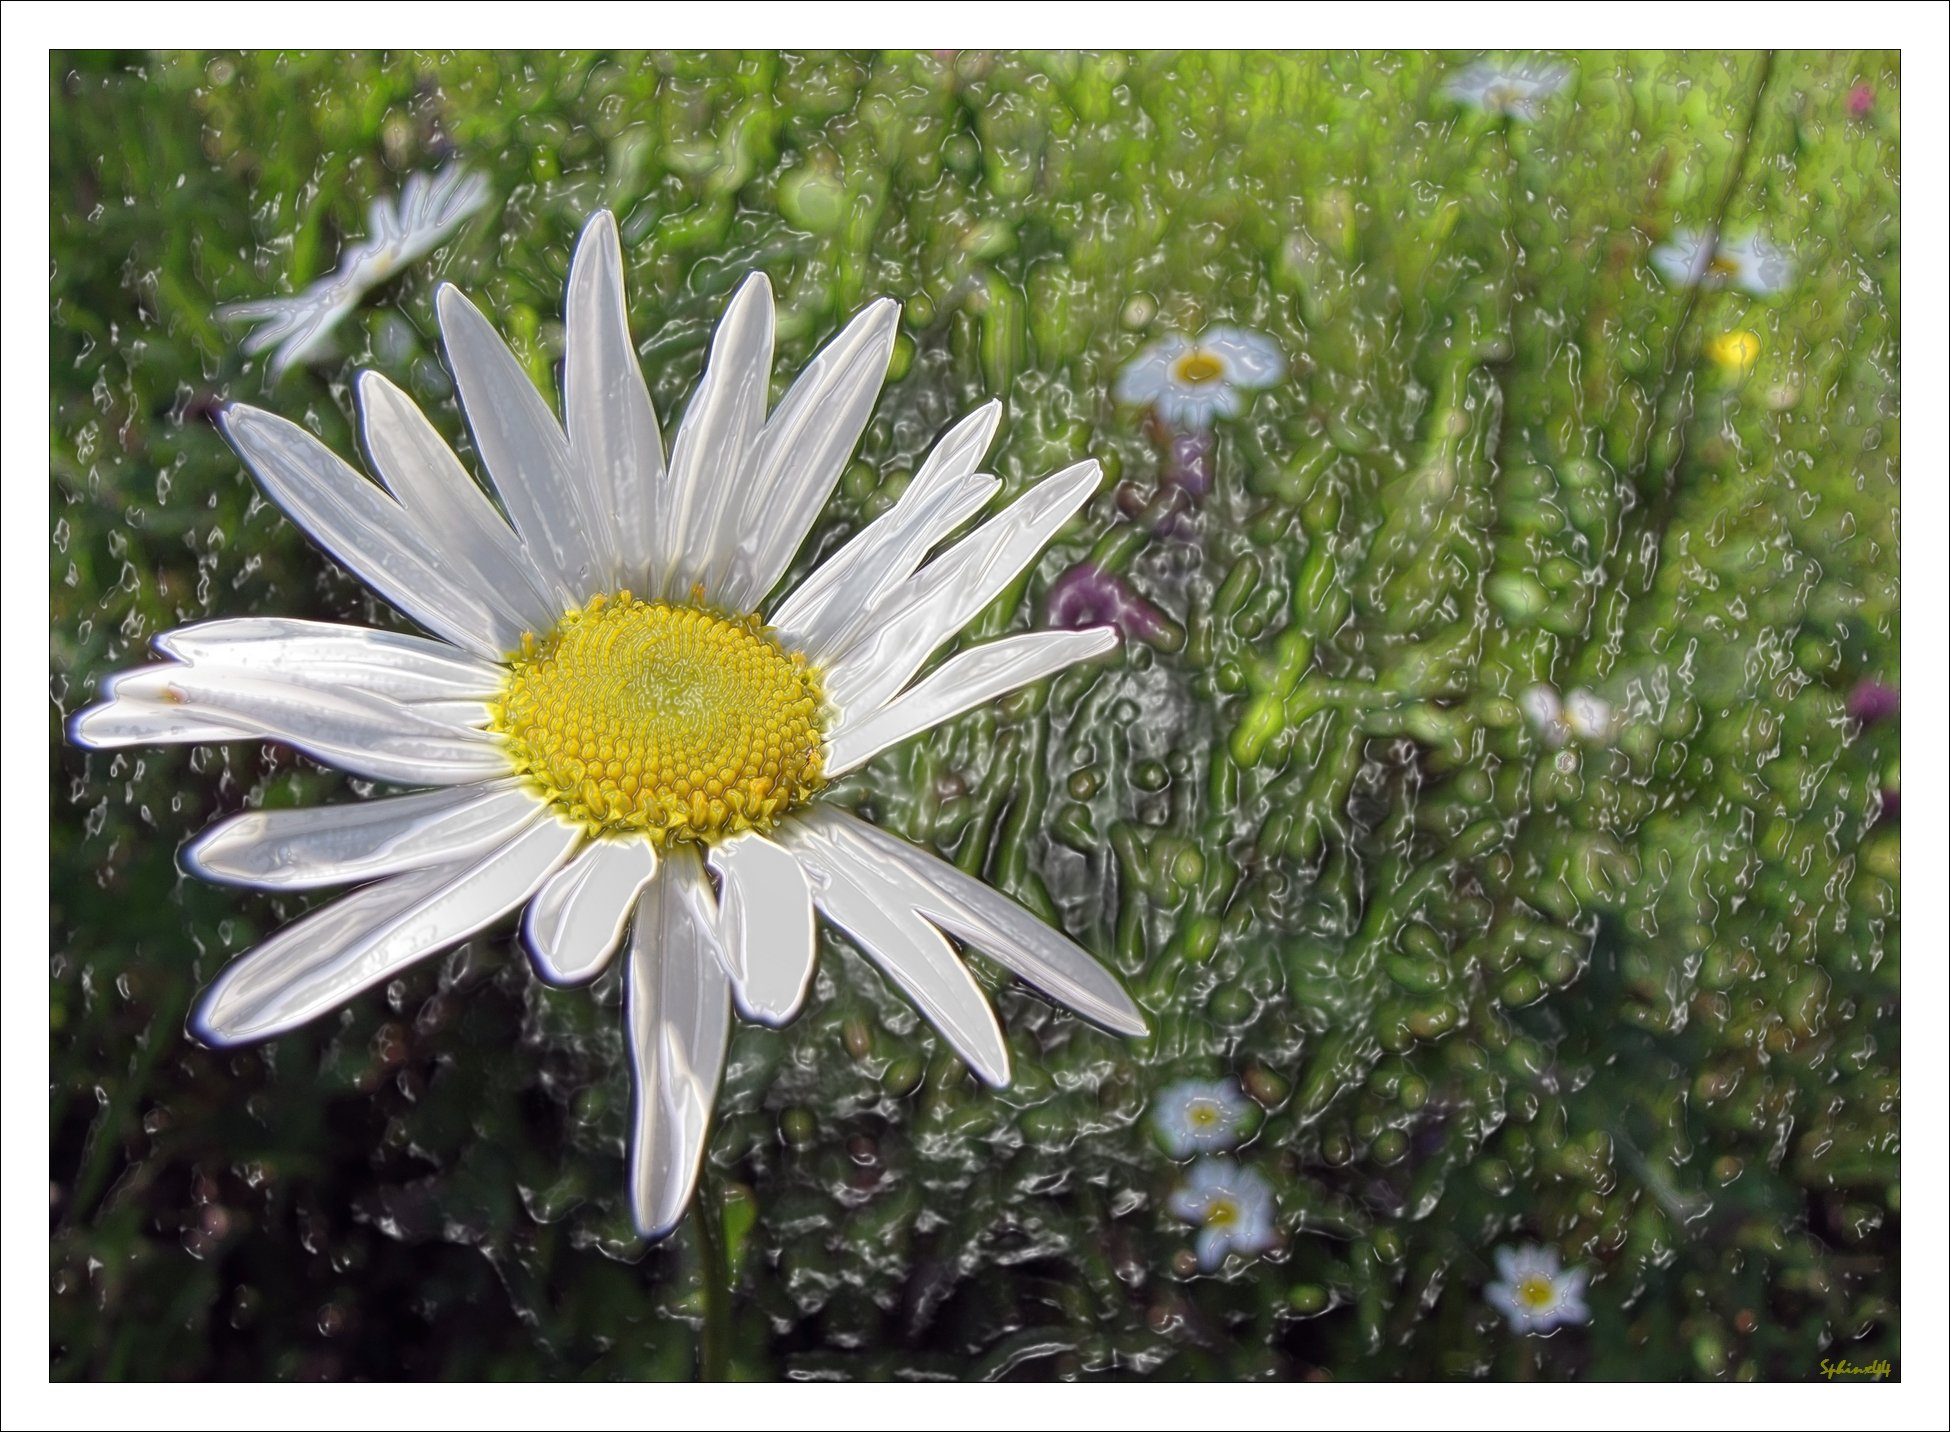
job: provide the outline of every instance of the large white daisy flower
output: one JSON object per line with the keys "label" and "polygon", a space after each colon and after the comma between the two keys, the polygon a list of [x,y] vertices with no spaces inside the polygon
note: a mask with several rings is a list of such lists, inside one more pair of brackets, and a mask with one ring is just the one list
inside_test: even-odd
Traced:
{"label": "large white daisy flower", "polygon": [[455,165],[430,178],[417,172],[408,179],[395,206],[382,197],[372,201],[368,213],[370,233],[343,251],[337,269],[296,294],[226,304],[216,314],[225,321],[263,322],[243,340],[243,351],[251,355],[276,346],[269,368],[274,378],[293,364],[320,354],[329,335],[372,289],[435,248],[488,201],[490,190],[485,177]]}
{"label": "large white daisy flower", "polygon": [[634,1089],[629,1192],[638,1229],[654,1238],[674,1228],[693,1193],[726,1052],[732,1010],[776,1026],[800,1011],[814,969],[816,907],[900,987],[981,1079],[1006,1084],[1010,1057],[993,1009],[945,935],[962,939],[1079,1013],[1125,1035],[1145,1032],[1142,1015],[1111,973],[1071,941],[980,881],[841,810],[813,803],[824,783],[936,723],[1117,645],[1113,629],[1020,632],[963,650],[917,681],[922,665],[1013,581],[1097,488],[1099,464],[1085,460],[1042,481],[930,561],[928,555],[1002,486],[977,468],[1000,419],[993,402],[952,427],[893,506],[825,560],[790,596],[757,614],[817,518],[869,419],[896,336],[897,305],[876,301],[836,337],[767,416],[775,315],[768,280],[754,273],[732,299],[668,459],[627,326],[617,228],[606,212],[585,227],[568,278],[563,414],[559,422],[486,317],[450,285],[436,302],[459,397],[500,510],[405,394],[373,371],[357,383],[363,439],[380,484],[366,480],[298,425],[241,403],[223,411],[222,431],[291,519],[431,636],[276,618],[210,620],[156,638],[166,662],[113,676],[70,732],[89,747],[273,739],[362,778],[426,790],[314,809],[243,812],[195,840],[186,863],[204,878],[285,892],[356,883],[233,962],[198,1001],[191,1030],[215,1046],[275,1037],[517,911],[537,970],[556,984],[590,981],[626,946],[625,1010]]}

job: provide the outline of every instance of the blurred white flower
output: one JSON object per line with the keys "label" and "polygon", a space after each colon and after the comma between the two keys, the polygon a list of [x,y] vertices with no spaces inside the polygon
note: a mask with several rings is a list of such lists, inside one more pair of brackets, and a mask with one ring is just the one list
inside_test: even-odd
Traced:
{"label": "blurred white flower", "polygon": [[1555,688],[1547,684],[1539,683],[1527,688],[1519,698],[1519,706],[1541,740],[1552,749],[1562,746],[1569,737],[1569,727],[1565,720],[1561,701]]}
{"label": "blurred white flower", "polygon": [[379,197],[369,206],[369,235],[344,249],[337,269],[297,294],[225,304],[216,313],[224,321],[264,322],[243,341],[242,350],[251,355],[276,346],[269,370],[274,380],[289,366],[319,354],[328,335],[372,290],[410,263],[432,251],[487,202],[490,192],[486,177],[455,164],[431,177],[417,173],[408,178],[396,206]]}
{"label": "blurred white flower", "polygon": [[1176,1218],[1202,1226],[1194,1241],[1200,1266],[1209,1272],[1219,1267],[1228,1252],[1257,1253],[1272,1247],[1277,1240],[1273,1223],[1275,1209],[1272,1188],[1264,1176],[1227,1158],[1203,1158],[1194,1165],[1184,1184],[1171,1194],[1167,1207]]}
{"label": "blurred white flower", "polygon": [[1608,744],[1617,733],[1618,714],[1610,702],[1585,689],[1575,689],[1565,697],[1563,721],[1573,735],[1584,741],[1595,744]]}
{"label": "blurred white flower", "polygon": [[1243,390],[1269,387],[1285,374],[1285,358],[1276,344],[1265,335],[1239,328],[1222,326],[1207,329],[1196,339],[1171,333],[1147,346],[1123,368],[1112,391],[1116,401],[1151,405],[1161,420],[1172,427],[1199,429],[1209,427],[1216,415],[1235,416],[1244,408]]}
{"label": "blurred white flower", "polygon": [[1553,1248],[1527,1244],[1518,1248],[1497,1248],[1494,1259],[1501,1279],[1486,1286],[1485,1299],[1505,1316],[1513,1332],[1524,1334],[1546,1334],[1560,1326],[1589,1323],[1591,1313],[1583,1298],[1588,1275],[1585,1269],[1562,1270],[1558,1253]]}
{"label": "blurred white flower", "polygon": [[1231,1148],[1238,1142],[1252,1116],[1253,1106],[1233,1079],[1181,1081],[1167,1087],[1159,1095],[1152,1112],[1152,1123],[1167,1153],[1174,1159]]}
{"label": "blurred white flower", "polygon": [[1527,57],[1504,64],[1481,58],[1449,78],[1443,92],[1453,100],[1485,112],[1525,120],[1533,118],[1537,102],[1562,88],[1572,74],[1569,64]]}
{"label": "blurred white flower", "polygon": [[1792,260],[1785,250],[1759,234],[1715,241],[1715,235],[1684,228],[1675,230],[1670,240],[1653,248],[1650,261],[1668,283],[1676,287],[1696,286],[1719,288],[1730,284],[1752,295],[1765,297],[1782,291],[1795,275]]}

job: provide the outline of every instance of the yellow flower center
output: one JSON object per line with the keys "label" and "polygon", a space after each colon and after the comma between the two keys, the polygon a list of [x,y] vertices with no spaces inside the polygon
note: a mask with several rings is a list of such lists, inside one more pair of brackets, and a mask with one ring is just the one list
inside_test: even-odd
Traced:
{"label": "yellow flower center", "polygon": [[815,792],[823,780],[819,680],[802,655],[781,648],[756,617],[726,618],[692,605],[640,601],[626,591],[571,611],[541,640],[526,635],[490,724],[506,735],[512,764],[551,802],[595,833],[641,832],[658,844],[683,839],[707,843],[747,829],[764,830]]}
{"label": "yellow flower center", "polygon": [[1229,1198],[1219,1197],[1213,1199],[1208,1206],[1205,1222],[1210,1226],[1230,1226],[1238,1221],[1239,1213],[1238,1205]]}
{"label": "yellow flower center", "polygon": [[1190,1104],[1187,1111],[1189,1120],[1192,1124],[1201,1128],[1209,1128],[1218,1125],[1222,1116],[1217,1104],[1207,1101],[1198,1101]]}
{"label": "yellow flower center", "polygon": [[1761,348],[1761,339],[1753,331],[1736,331],[1718,335],[1708,343],[1709,356],[1722,367],[1744,371],[1756,364]]}
{"label": "yellow flower center", "polygon": [[1555,1287],[1549,1279],[1536,1275],[1531,1275],[1521,1280],[1517,1289],[1517,1296],[1529,1308],[1540,1310],[1552,1305],[1556,1298]]}
{"label": "yellow flower center", "polygon": [[1179,357],[1174,364],[1174,374],[1180,382],[1197,385],[1207,383],[1218,379],[1223,376],[1225,369],[1224,361],[1210,351],[1196,348]]}
{"label": "yellow flower center", "polygon": [[1738,275],[1741,271],[1741,266],[1738,261],[1728,258],[1722,254],[1716,253],[1709,261],[1706,271],[1709,276],[1720,278],[1728,278]]}

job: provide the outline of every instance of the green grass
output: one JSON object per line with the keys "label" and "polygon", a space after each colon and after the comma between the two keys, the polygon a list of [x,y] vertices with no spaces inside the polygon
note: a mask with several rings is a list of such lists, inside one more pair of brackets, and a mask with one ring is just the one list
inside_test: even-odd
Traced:
{"label": "green grass", "polygon": [[[1462,113],[1440,91],[1459,56],[54,56],[51,125],[51,1373],[59,1379],[269,1377],[681,1378],[695,1375],[707,1312],[734,1376],[1811,1378],[1824,1356],[1900,1364],[1900,833],[1880,794],[1899,782],[1897,726],[1844,719],[1851,685],[1899,678],[1899,75],[1894,55],[1589,55],[1528,127]],[[183,878],[176,847],[224,812],[350,796],[356,782],[257,746],[89,755],[63,745],[59,722],[168,626],[245,612],[396,621],[264,502],[206,418],[218,398],[268,405],[354,454],[348,376],[379,367],[463,441],[431,320],[435,282],[456,281],[493,315],[551,396],[570,243],[596,206],[622,222],[635,333],[660,414],[679,414],[731,287],[762,266],[779,292],[782,376],[875,294],[906,305],[892,379],[857,459],[800,564],[888,504],[943,425],[991,395],[1008,405],[993,464],[1011,488],[1088,453],[1105,462],[1106,491],[976,631],[1030,622],[1050,581],[1093,550],[1171,619],[1165,637],[913,741],[840,787],[839,798],[1005,887],[1114,962],[1152,1016],[1153,1038],[1125,1043],[1061,1015],[978,960],[1009,1030],[1017,1083],[985,1092],[865,963],[829,934],[811,1008],[787,1031],[739,1028],[713,1143],[708,1204],[734,1275],[729,1297],[706,1288],[698,1220],[653,1250],[633,1239],[621,1198],[625,1085],[616,994],[546,990],[502,931],[262,1050],[212,1054],[182,1032],[194,991],[302,905]],[[345,356],[268,381],[211,311],[327,272],[375,197],[451,154],[492,174],[496,207],[367,303],[342,332]],[[1291,372],[1216,431],[1212,491],[1168,538],[1149,531],[1165,452],[1109,386],[1149,336],[1223,320],[1271,334]],[[1241,1157],[1276,1186],[1282,1246],[1217,1278],[1190,1275],[1146,1104],[1178,1077],[1239,1076],[1265,1110]],[[1798,277],[1774,300],[1669,290],[1646,263],[1655,241],[1721,217],[1789,247]],[[1511,1337],[1481,1296],[1495,1245],[1535,1239],[1592,1271],[1592,1323],[1539,1344]],[[1599,691],[1629,716],[1615,744],[1546,748],[1515,705],[1536,681]],[[1747,374],[1702,356],[1711,337],[1746,329],[1761,341]]]}

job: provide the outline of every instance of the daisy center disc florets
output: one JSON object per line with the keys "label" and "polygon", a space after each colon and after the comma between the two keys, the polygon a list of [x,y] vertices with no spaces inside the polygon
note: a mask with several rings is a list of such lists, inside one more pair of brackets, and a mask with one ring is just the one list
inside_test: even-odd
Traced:
{"label": "daisy center disc florets", "polygon": [[525,637],[491,724],[506,736],[513,765],[571,818],[599,833],[641,832],[658,844],[683,839],[707,843],[747,829],[764,830],[815,792],[822,780],[821,692],[816,674],[801,655],[780,647],[755,616],[729,619],[696,606],[641,601],[624,592],[570,612],[544,638]]}
{"label": "daisy center disc florets", "polygon": [[1182,355],[1175,363],[1175,376],[1182,382],[1196,385],[1211,382],[1221,377],[1226,369],[1223,361],[1213,354],[1203,349],[1195,349]]}

